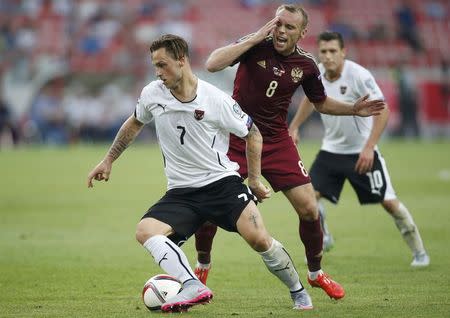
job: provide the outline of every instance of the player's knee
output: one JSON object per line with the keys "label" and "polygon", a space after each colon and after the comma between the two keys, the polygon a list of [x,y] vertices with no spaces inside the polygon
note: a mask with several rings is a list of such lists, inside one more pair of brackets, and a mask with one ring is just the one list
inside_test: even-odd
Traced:
{"label": "player's knee", "polygon": [[383,208],[388,212],[388,213],[393,214],[398,210],[399,205],[399,201],[397,200],[384,200],[382,203]]}
{"label": "player's knee", "polygon": [[159,220],[151,217],[146,217],[139,222],[136,229],[136,240],[142,244],[146,242],[150,237],[157,235],[163,235],[167,237],[171,236],[175,232],[170,225]]}
{"label": "player's knee", "polygon": [[320,192],[316,191],[315,190],[315,194],[316,200],[320,200],[321,198],[322,197]]}
{"label": "player's knee", "polygon": [[164,235],[166,236],[171,233],[165,233],[159,225],[159,223],[164,224],[156,220],[149,218],[144,218],[137,224],[135,238],[136,236],[136,239],[139,243],[144,244],[147,240],[153,236],[158,235]]}
{"label": "player's knee", "polygon": [[143,226],[142,221],[141,222],[137,224],[135,236],[137,241],[141,244],[143,244],[152,236],[150,232],[147,227]]}
{"label": "player's knee", "polygon": [[300,219],[308,221],[312,221],[317,220],[318,216],[319,216],[318,211],[318,206],[316,201],[314,200],[310,200],[312,201],[307,202],[301,207],[297,210]]}
{"label": "player's knee", "polygon": [[255,237],[249,242],[249,243],[252,248],[253,249],[258,252],[263,252],[268,250],[271,246],[272,242],[272,238],[268,235],[259,235]]}

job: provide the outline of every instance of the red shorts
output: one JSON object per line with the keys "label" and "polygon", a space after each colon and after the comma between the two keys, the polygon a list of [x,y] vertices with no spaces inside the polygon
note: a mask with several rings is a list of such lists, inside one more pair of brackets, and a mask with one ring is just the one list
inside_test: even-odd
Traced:
{"label": "red shorts", "polygon": [[[264,142],[262,152],[261,172],[264,178],[268,181],[275,192],[282,190],[287,190],[300,185],[306,184],[311,182],[309,175],[302,162],[295,145],[289,135],[272,143]],[[228,153],[228,157],[239,164],[240,168],[238,171],[243,178],[247,178],[248,174],[247,167],[246,150],[246,141],[233,135],[232,135],[230,137],[230,145]]]}

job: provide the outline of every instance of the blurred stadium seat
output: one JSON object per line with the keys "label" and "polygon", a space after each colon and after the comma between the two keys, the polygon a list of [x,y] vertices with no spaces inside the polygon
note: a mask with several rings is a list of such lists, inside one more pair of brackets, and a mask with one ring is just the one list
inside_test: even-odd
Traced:
{"label": "blurred stadium seat", "polygon": [[[275,10],[283,1],[254,1],[232,0],[227,1],[193,0],[182,1],[144,0],[113,1],[99,0],[2,0],[0,4],[0,71],[2,75],[4,95],[18,119],[29,109],[31,102],[28,98],[18,98],[14,86],[23,91],[28,83],[29,91],[23,95],[34,95],[52,75],[41,61],[49,59],[63,65],[64,71],[70,78],[102,77],[104,86],[108,80],[118,80],[122,77],[131,78],[132,84],[123,89],[136,96],[136,90],[152,77],[152,68],[149,64],[147,47],[151,40],[159,34],[167,32],[177,32],[190,42],[193,65],[200,71],[210,52],[216,48],[233,42],[242,36],[255,31],[272,17]],[[450,22],[449,16],[450,2],[446,0],[359,0],[303,0],[303,4],[308,12],[310,20],[307,38],[300,44],[304,49],[316,53],[315,36],[326,29],[335,29],[344,33],[349,57],[376,72],[381,83],[389,83],[389,92],[395,91],[395,83],[390,72],[397,64],[406,63],[417,75],[424,123],[440,120],[448,124],[448,93],[436,94],[436,84],[444,91],[450,82],[448,72],[443,65],[448,65]],[[407,4],[412,11],[421,48],[413,47],[410,42],[398,36],[399,30],[397,16],[399,6]],[[395,105],[395,94],[387,93],[390,105]],[[60,71],[54,76],[61,76]]]}

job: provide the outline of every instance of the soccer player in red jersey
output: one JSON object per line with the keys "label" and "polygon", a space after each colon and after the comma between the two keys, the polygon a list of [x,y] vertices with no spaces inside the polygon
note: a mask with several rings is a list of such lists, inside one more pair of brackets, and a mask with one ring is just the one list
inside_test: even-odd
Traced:
{"label": "soccer player in red jersey", "polygon": [[[274,191],[282,191],[294,208],[299,217],[299,234],[304,245],[308,266],[308,280],[311,286],[322,288],[331,298],[339,299],[345,296],[345,290],[321,270],[322,246],[323,238],[318,211],[318,206],[308,173],[289,134],[286,118],[291,99],[296,90],[301,86],[309,100],[313,103],[318,111],[329,114],[367,116],[379,114],[384,105],[381,100],[368,101],[366,96],[353,104],[343,103],[327,97],[322,84],[319,71],[312,55],[299,48],[296,43],[307,34],[308,15],[300,5],[281,5],[276,12],[276,16],[256,32],[243,38],[236,43],[217,49],[211,54],[206,63],[207,69],[212,72],[220,71],[226,67],[239,63],[234,83],[233,97],[246,113],[250,115],[259,128],[263,137],[262,166],[262,174],[271,185]],[[215,225],[206,224],[196,232],[196,246],[198,253],[196,275],[205,282],[210,266],[210,252],[216,229]],[[247,165],[245,155],[245,143],[231,135],[228,157],[240,165],[239,172],[243,178],[247,178]]]}

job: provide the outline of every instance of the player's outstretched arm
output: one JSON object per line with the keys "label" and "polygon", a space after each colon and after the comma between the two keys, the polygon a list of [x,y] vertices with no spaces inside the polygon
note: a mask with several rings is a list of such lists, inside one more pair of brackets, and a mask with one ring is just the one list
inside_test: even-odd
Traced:
{"label": "player's outstretched arm", "polygon": [[244,139],[246,140],[246,152],[248,171],[248,184],[253,193],[257,198],[260,203],[265,199],[270,197],[270,189],[264,185],[261,181],[261,159],[262,145],[263,139],[256,125],[253,124],[248,134]]}
{"label": "player's outstretched arm", "polygon": [[314,103],[314,106],[318,112],[326,114],[335,115],[352,115],[364,117],[373,116],[379,115],[385,107],[385,102],[379,99],[375,100],[368,100],[369,95],[365,95],[356,101],[354,105],[347,103],[338,101],[328,96],[322,103]]}
{"label": "player's outstretched arm", "polygon": [[109,180],[109,176],[112,168],[112,164],[121,154],[134,140],[141,130],[144,125],[140,122],[132,115],[124,122],[117,134],[108,152],[104,158],[88,175],[87,183],[89,188],[93,187],[93,180],[102,181],[102,180],[107,181]]}
{"label": "player's outstretched arm", "polygon": [[314,109],[314,105],[309,101],[307,97],[304,97],[299,106],[294,117],[291,122],[289,126],[289,133],[295,144],[299,143],[299,136],[298,132],[299,128],[307,119],[310,116]]}
{"label": "player's outstretched arm", "polygon": [[386,107],[385,101],[380,99],[374,100],[368,100],[369,96],[370,95],[366,95],[357,100],[353,107],[354,109],[355,114],[353,115],[364,117],[373,116],[377,116],[381,114]]}
{"label": "player's outstretched arm", "polygon": [[205,65],[209,72],[216,72],[222,70],[230,65],[244,53],[250,49],[250,48],[259,43],[267,37],[275,28],[279,18],[275,16],[275,18],[271,20],[265,25],[256,32],[246,37],[237,43],[225,46],[214,50],[208,58]]}

